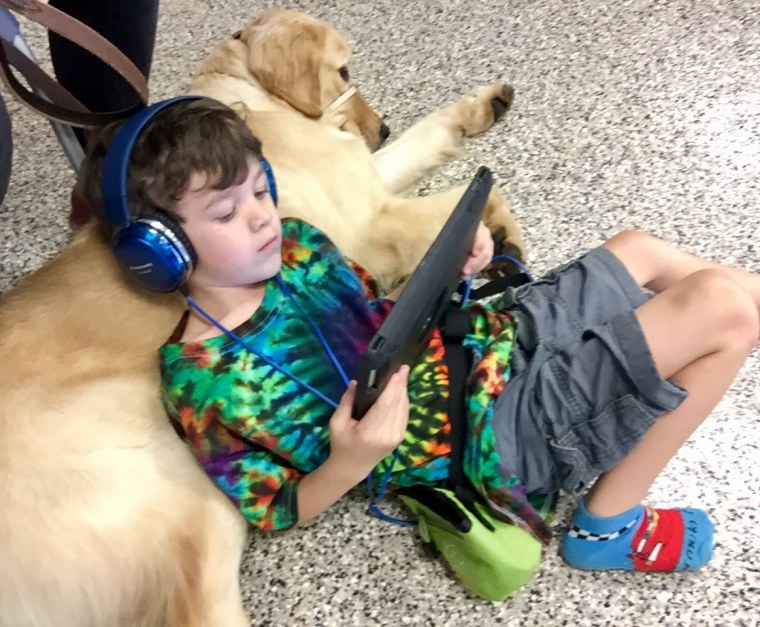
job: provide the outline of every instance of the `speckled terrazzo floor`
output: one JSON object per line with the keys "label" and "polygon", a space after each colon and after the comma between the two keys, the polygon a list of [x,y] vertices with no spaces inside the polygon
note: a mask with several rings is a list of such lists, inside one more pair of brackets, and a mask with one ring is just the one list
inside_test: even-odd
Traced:
{"label": "speckled terrazzo floor", "polygon": [[[540,272],[624,227],[644,227],[693,251],[760,271],[760,10],[753,0],[699,2],[628,0],[612,3],[571,0],[495,2],[378,1],[370,3],[314,1],[291,4],[330,21],[348,35],[356,49],[353,77],[396,134],[427,112],[481,84],[506,79],[517,88],[515,107],[498,126],[470,143],[465,157],[424,184],[431,191],[465,179],[479,163],[490,165],[524,227],[533,270]],[[718,521],[715,559],[703,572],[687,575],[593,574],[570,570],[549,547],[538,577],[506,604],[488,604],[468,595],[438,563],[424,558],[411,532],[364,516],[362,498],[353,494],[311,527],[280,536],[251,535],[241,574],[246,605],[253,625],[637,625],[760,625],[760,465],[760,370],[756,352],[709,421],[691,440],[651,490],[652,503],[702,505]],[[0,210],[0,290],[57,252],[68,241],[67,205],[72,176],[45,123],[9,102],[15,125],[16,165],[8,197]],[[154,99],[180,93],[193,66],[217,39],[241,25],[267,3],[188,0],[164,0],[151,85]],[[557,526],[562,527],[568,502],[564,500]]]}

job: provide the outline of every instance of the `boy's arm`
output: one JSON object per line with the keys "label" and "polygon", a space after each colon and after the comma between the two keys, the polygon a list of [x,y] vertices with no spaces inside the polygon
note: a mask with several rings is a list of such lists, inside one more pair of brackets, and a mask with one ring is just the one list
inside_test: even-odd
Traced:
{"label": "boy's arm", "polygon": [[399,371],[393,374],[385,388],[361,421],[354,420],[351,414],[357,384],[352,381],[330,420],[330,439],[331,451],[327,460],[318,468],[301,479],[298,486],[298,522],[303,523],[323,512],[368,475],[376,465],[399,445],[405,436],[409,414],[409,405],[407,393],[409,366],[402,366]]}
{"label": "boy's arm", "polygon": [[352,468],[330,456],[321,466],[301,479],[298,486],[298,523],[304,523],[324,512],[356,485],[361,482],[371,470]]}

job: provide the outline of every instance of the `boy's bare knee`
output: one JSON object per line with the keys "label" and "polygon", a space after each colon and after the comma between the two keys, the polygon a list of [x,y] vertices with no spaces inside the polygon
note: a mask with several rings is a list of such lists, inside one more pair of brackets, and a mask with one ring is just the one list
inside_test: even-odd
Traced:
{"label": "boy's bare knee", "polygon": [[603,246],[611,252],[620,260],[637,282],[641,284],[646,284],[656,270],[659,255],[658,250],[658,244],[662,242],[647,232],[636,230],[627,230],[618,233],[605,242]]}
{"label": "boy's bare knee", "polygon": [[609,239],[604,245],[613,251],[620,250],[629,250],[631,251],[642,250],[657,239],[647,232],[638,230],[626,230],[618,233]]}
{"label": "boy's bare knee", "polygon": [[690,295],[693,306],[701,308],[705,314],[706,332],[721,336],[723,346],[730,346],[741,352],[750,352],[757,343],[760,332],[760,317],[757,306],[749,293],[741,286],[720,269],[705,269],[694,273],[684,280],[690,285]]}

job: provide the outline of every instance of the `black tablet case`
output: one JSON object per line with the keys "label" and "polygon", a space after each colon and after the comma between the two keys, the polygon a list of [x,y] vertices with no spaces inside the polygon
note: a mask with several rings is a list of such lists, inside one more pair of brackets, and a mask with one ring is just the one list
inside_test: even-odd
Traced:
{"label": "black tablet case", "polygon": [[492,184],[492,174],[488,168],[481,166],[449,218],[409,280],[395,305],[369,344],[357,370],[357,389],[353,410],[353,418],[360,419],[381,393],[390,377],[401,365],[414,363],[428,341],[433,330],[438,324],[461,280],[461,270],[469,254]]}

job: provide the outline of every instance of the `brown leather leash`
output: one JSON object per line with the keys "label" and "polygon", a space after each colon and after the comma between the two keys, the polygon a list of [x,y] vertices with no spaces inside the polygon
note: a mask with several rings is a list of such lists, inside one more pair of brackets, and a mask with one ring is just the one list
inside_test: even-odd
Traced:
{"label": "brown leather leash", "polygon": [[[140,97],[142,104],[130,109],[113,112],[91,112],[34,62],[14,46],[0,38],[0,78],[12,94],[28,107],[48,118],[76,127],[97,127],[114,121],[124,119],[149,102],[147,79],[131,60],[109,41],[94,30],[63,12],[38,0],[0,0],[0,5],[70,40],[100,59],[124,78]],[[18,71],[33,89],[26,88],[14,74],[12,68]],[[45,95],[40,95],[33,90],[40,92]]]}

